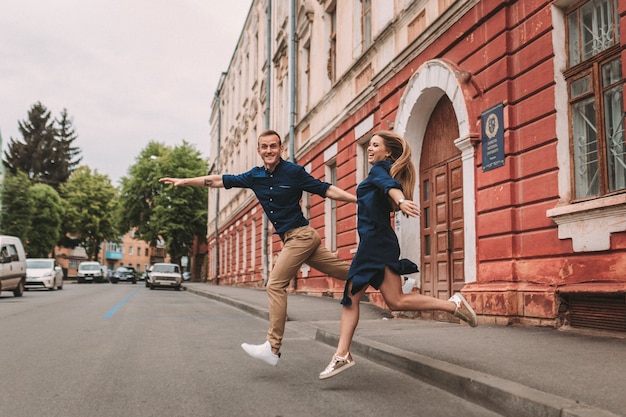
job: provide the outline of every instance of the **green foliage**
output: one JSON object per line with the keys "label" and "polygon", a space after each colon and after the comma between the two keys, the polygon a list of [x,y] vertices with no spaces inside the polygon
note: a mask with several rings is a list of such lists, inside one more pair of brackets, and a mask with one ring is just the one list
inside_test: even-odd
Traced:
{"label": "green foliage", "polygon": [[24,242],[26,251],[30,257],[48,257],[53,251],[55,246],[59,240],[61,232],[61,226],[63,211],[63,203],[57,191],[53,188],[44,184],[35,184],[30,189],[33,211],[31,218],[31,227]]}
{"label": "green foliage", "polygon": [[92,172],[88,166],[81,166],[73,172],[68,181],[61,186],[60,193],[63,199],[64,210],[63,221],[63,230],[67,233],[74,236],[76,241],[84,247],[90,259],[96,259],[102,242],[106,240],[116,240],[119,234],[115,221],[115,215],[117,211],[117,189],[112,185],[108,176],[100,174],[96,171]]}
{"label": "green foliage", "polygon": [[67,179],[71,173],[75,171],[82,159],[80,148],[71,145],[77,140],[77,138],[73,125],[73,121],[70,119],[66,109],[61,112],[61,118],[55,120],[58,126],[57,135],[60,145],[57,150],[57,156],[56,160],[62,165],[60,170]]}
{"label": "green foliage", "polygon": [[25,242],[30,231],[33,211],[33,200],[30,193],[31,183],[28,177],[25,173],[19,171],[14,174],[7,173],[4,182],[2,197],[2,216],[0,216],[0,230],[3,234],[16,236]]}
{"label": "green foliage", "polygon": [[161,177],[162,161],[167,159],[171,150],[163,144],[151,141],[140,153],[135,162],[128,170],[128,176],[121,179],[120,197],[119,230],[130,230],[135,227],[135,236],[153,245],[159,240],[159,231],[154,226],[151,219],[155,197],[163,187],[157,180]]}
{"label": "green foliage", "polygon": [[8,149],[4,154],[4,165],[14,174],[18,171],[24,171],[32,181],[48,184],[58,189],[59,185],[65,182],[80,161],[80,149],[71,145],[77,139],[72,124],[65,108],[61,114],[61,120],[54,120],[45,106],[39,102],[32,106],[28,113],[28,119],[17,123],[23,138],[22,142],[11,137],[8,144]]}
{"label": "green foliage", "polygon": [[150,142],[142,151],[129,171],[129,177],[122,178],[121,187],[120,205],[123,209],[120,215],[122,230],[128,230],[136,226],[138,237],[154,245],[159,238],[165,239],[167,249],[174,262],[179,263],[181,257],[189,255],[195,237],[205,238],[206,234],[207,214],[207,189],[203,187],[177,187],[165,186],[158,182],[159,178],[166,176],[179,177],[192,177],[206,175],[206,161],[201,158],[200,152],[184,140],[182,145],[171,148],[156,142]]}

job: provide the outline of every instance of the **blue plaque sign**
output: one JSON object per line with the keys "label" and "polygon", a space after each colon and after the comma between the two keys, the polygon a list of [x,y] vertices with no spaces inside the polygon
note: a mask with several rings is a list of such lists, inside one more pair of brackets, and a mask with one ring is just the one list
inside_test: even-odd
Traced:
{"label": "blue plaque sign", "polygon": [[481,114],[482,136],[482,168],[483,172],[505,165],[503,122],[503,104],[501,103],[485,111]]}

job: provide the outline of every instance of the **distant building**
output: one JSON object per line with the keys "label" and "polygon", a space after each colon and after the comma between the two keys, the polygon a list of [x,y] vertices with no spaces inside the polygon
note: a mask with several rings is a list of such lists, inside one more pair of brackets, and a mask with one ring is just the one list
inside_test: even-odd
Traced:
{"label": "distant building", "polygon": [[64,278],[73,278],[77,276],[78,267],[81,262],[90,260],[89,259],[84,248],[80,247],[73,248],[73,249],[57,246],[55,249],[55,258],[58,264],[63,268]]}
{"label": "distant building", "polygon": [[147,271],[152,264],[158,262],[164,262],[169,258],[166,253],[164,243],[160,243],[155,247],[151,247],[147,242],[135,238],[134,230],[123,235],[121,243],[111,242],[103,242],[98,261],[110,271],[114,271],[118,266],[132,266],[139,274]]}

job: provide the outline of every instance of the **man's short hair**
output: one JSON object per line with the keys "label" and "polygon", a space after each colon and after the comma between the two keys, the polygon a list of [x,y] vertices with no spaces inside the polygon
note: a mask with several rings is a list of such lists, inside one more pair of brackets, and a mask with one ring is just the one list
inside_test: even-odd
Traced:
{"label": "man's short hair", "polygon": [[270,136],[277,136],[279,140],[279,145],[282,146],[282,140],[279,134],[274,130],[269,129],[260,133],[258,138],[259,140],[263,137]]}

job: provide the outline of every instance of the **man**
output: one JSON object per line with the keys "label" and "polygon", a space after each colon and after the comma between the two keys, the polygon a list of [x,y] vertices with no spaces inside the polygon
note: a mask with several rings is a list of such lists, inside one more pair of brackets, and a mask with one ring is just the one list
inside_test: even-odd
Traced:
{"label": "man", "polygon": [[242,348],[251,356],[275,367],[278,363],[285,326],[287,309],[287,287],[303,263],[333,277],[344,280],[348,277],[349,264],[340,260],[321,244],[321,239],[316,230],[309,226],[308,220],[303,216],[300,201],[304,191],[337,200],[356,203],[355,196],[328,183],[316,179],[306,172],[302,166],[283,160],[281,156],[284,149],[280,136],[274,130],[266,130],[259,135],[257,150],[264,164],[239,175],[213,175],[191,178],[160,178],[160,182],[177,186],[200,186],[232,188],[249,188],[254,192],[275,230],[283,242],[283,247],[270,274],[266,288],[269,304],[269,328],[266,342],[260,345],[242,344]]}

